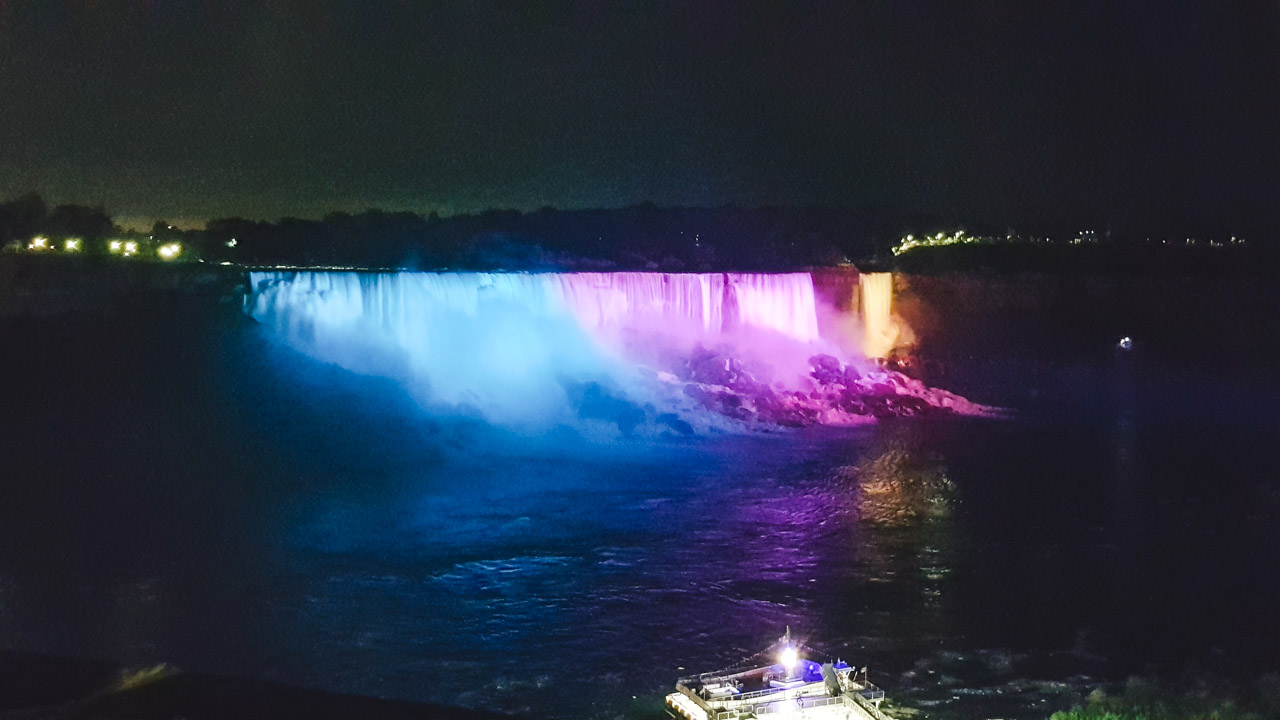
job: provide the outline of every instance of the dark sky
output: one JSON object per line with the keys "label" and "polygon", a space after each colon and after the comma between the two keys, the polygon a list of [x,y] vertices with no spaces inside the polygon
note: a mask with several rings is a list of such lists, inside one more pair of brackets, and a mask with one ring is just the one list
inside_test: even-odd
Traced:
{"label": "dark sky", "polygon": [[1059,219],[1120,226],[1176,222],[1230,228],[1280,225],[1280,3],[1198,2],[886,2],[778,3],[546,2],[73,2],[0,0],[0,198],[38,188],[53,202],[104,203],[120,217],[317,216],[329,210],[376,206],[446,214],[495,207],[662,205],[789,205],[878,206],[1015,223]]}

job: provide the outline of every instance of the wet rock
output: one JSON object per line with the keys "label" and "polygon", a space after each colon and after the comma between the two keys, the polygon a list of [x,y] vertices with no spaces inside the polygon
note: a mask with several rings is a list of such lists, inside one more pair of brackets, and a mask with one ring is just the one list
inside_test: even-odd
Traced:
{"label": "wet rock", "polygon": [[624,397],[615,395],[597,382],[576,383],[566,380],[562,380],[566,395],[579,416],[584,419],[597,419],[616,423],[623,435],[630,435],[645,418],[645,411]]}
{"label": "wet rock", "polygon": [[843,367],[839,360],[833,356],[825,354],[809,357],[809,362],[812,369],[810,375],[821,385],[843,384],[844,378]]}
{"label": "wet rock", "polygon": [[847,391],[840,396],[837,406],[845,412],[857,415],[865,415],[869,413],[867,405],[863,402],[862,397],[854,391]]}
{"label": "wet rock", "polygon": [[673,413],[665,413],[657,415],[656,420],[659,424],[669,427],[682,435],[691,436],[695,434],[693,427]]}
{"label": "wet rock", "polygon": [[763,380],[726,348],[709,349],[698,345],[664,378],[684,383],[683,392],[703,408],[728,417],[756,424],[789,427],[804,427],[817,424],[854,424],[870,418],[908,417],[949,412],[969,412],[982,409],[957,396],[927,387],[921,382],[899,372],[883,369],[865,375],[831,355],[822,354],[809,357],[811,383],[806,387],[788,387],[784,382],[772,382],[766,376]]}

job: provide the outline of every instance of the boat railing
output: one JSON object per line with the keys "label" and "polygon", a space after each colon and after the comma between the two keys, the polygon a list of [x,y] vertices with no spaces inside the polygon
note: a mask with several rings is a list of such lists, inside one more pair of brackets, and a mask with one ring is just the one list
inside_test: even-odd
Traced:
{"label": "boat railing", "polygon": [[786,688],[766,688],[760,690],[729,696],[724,699],[738,701],[751,700],[766,697],[764,696],[785,694],[789,689]]}
{"label": "boat railing", "polygon": [[695,683],[704,685],[713,682],[721,682],[732,681],[763,673],[768,667],[750,667],[733,672],[722,671],[703,673],[696,675],[683,676],[677,679],[678,683],[689,685]]}
{"label": "boat railing", "polygon": [[[704,705],[710,702],[730,702],[749,701],[775,695],[782,697],[789,691],[802,690],[809,687],[809,684],[798,688],[779,688],[771,687],[744,693],[731,694],[713,698],[703,698],[689,686],[688,679],[683,679],[676,684],[678,690],[698,700]],[[716,676],[713,681],[722,681],[730,678],[723,676]],[[700,686],[707,684],[702,678],[698,678]]]}
{"label": "boat railing", "polygon": [[881,690],[877,702],[867,698],[860,693],[845,693],[840,696],[847,704],[853,704],[857,706],[876,720],[893,720],[880,710],[878,700],[885,696]]}
{"label": "boat railing", "polygon": [[884,691],[876,685],[864,682],[859,684],[863,686],[857,693],[871,702],[876,702],[883,700],[885,696]]}
{"label": "boat railing", "polygon": [[740,718],[757,717],[770,714],[791,713],[796,710],[838,705],[847,702],[843,697],[817,696],[802,697],[793,697],[791,702],[775,701],[767,704],[747,705],[724,709],[715,710],[708,713],[708,719],[713,720],[739,720]]}
{"label": "boat railing", "polygon": [[683,682],[679,682],[676,686],[677,691],[688,697],[699,707],[710,716],[716,711],[696,692]]}

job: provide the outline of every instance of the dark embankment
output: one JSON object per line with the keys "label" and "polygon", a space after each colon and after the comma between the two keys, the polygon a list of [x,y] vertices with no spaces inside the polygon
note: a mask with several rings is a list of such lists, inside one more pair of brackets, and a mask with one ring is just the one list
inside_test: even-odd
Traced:
{"label": "dark embankment", "polygon": [[1155,240],[1093,245],[1033,244],[967,245],[917,250],[895,259],[895,307],[917,334],[917,352],[937,357],[955,356],[1010,355],[1056,360],[1095,357],[1112,349],[1123,336],[1132,338],[1137,349],[1179,364],[1202,366],[1265,367],[1276,362],[1280,325],[1280,263],[1272,243],[1228,245],[1190,244]]}
{"label": "dark embankment", "polygon": [[1029,273],[902,274],[895,278],[895,307],[916,334],[919,352],[934,356],[1000,354],[1048,358],[1073,358],[1109,352],[1122,337],[1131,337],[1139,349],[1192,363],[1259,363],[1274,358],[1278,330],[1275,294],[1255,277],[1166,275],[1124,276]]}
{"label": "dark embankment", "polygon": [[133,305],[201,297],[213,304],[236,301],[245,276],[241,269],[202,263],[161,264],[124,262],[113,259],[0,255],[0,321],[69,318],[85,321],[118,318],[128,314]]}
{"label": "dark embankment", "polygon": [[[895,278],[894,310],[912,331],[911,373],[931,385],[946,387],[980,401],[1018,405],[1038,401],[1036,387],[1021,387],[1022,397],[1009,396],[1016,386],[1001,379],[1010,373],[1053,374],[1051,368],[1109,366],[1122,359],[1131,366],[1238,379],[1248,382],[1273,381],[1280,356],[1280,315],[1275,288],[1258,274],[1157,274],[1135,275],[1015,272],[950,272],[931,274],[898,274]],[[1130,350],[1119,346],[1123,337],[1131,340]]]}
{"label": "dark embankment", "polygon": [[414,719],[473,720],[503,716],[455,708],[302,689],[268,682],[184,673],[165,666],[129,672],[106,663],[74,660],[0,651],[0,718],[11,720],[34,718],[60,718],[68,720],[162,720],[181,718],[189,720],[247,720],[256,718],[361,719],[373,720]]}

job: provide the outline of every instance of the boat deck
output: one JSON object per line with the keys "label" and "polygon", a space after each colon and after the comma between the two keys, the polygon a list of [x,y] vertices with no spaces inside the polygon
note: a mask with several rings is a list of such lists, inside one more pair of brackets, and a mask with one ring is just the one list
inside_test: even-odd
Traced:
{"label": "boat deck", "polygon": [[773,652],[758,653],[733,668],[678,679],[674,692],[666,696],[666,712],[676,720],[746,720],[774,715],[806,720],[891,720],[879,709],[885,693],[867,681],[865,667],[860,671],[839,659],[823,664],[801,657],[801,651],[813,652],[812,648],[793,642],[789,627],[786,634],[774,645],[778,662],[760,665],[751,662]]}
{"label": "boat deck", "polygon": [[892,720],[878,709],[878,702],[868,699],[867,694],[880,699],[884,695],[872,686],[856,686],[836,696],[831,696],[823,683],[809,683],[800,687],[771,693],[753,693],[722,699],[704,700],[684,686],[678,686],[678,691],[665,697],[669,716],[682,720],[742,720],[776,714],[784,714],[788,717],[809,720]]}

